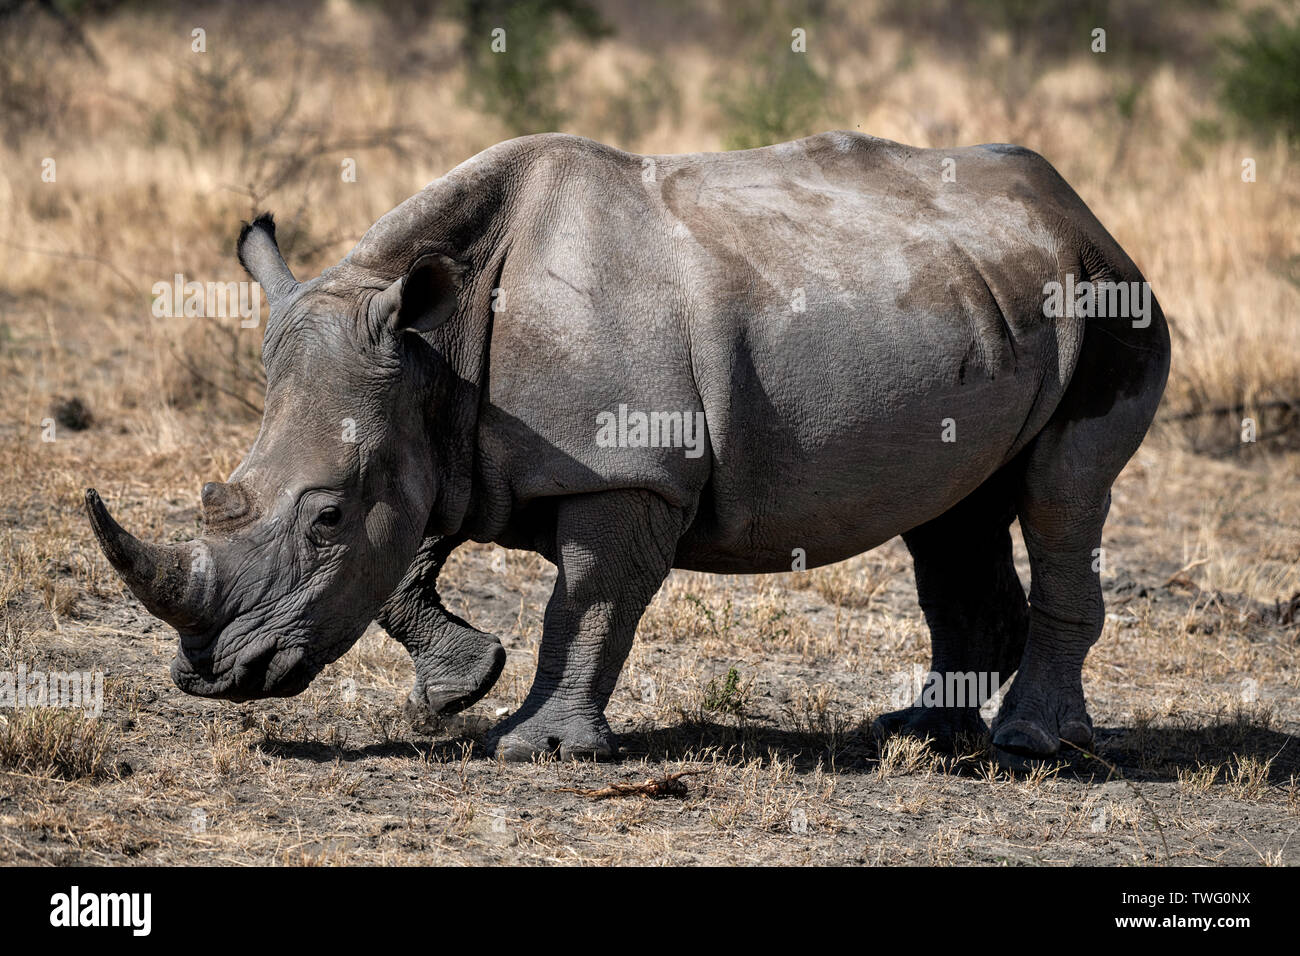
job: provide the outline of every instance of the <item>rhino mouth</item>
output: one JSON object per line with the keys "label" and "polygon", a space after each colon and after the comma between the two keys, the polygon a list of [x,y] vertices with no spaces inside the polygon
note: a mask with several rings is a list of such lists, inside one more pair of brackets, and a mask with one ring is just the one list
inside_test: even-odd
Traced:
{"label": "rhino mouth", "polygon": [[316,672],[309,663],[305,650],[302,646],[279,647],[274,640],[267,640],[256,647],[239,654],[231,664],[219,673],[212,669],[210,654],[190,654],[183,646],[171,663],[171,675],[174,683],[184,692],[195,696],[239,702],[265,698],[295,696],[307,688]]}

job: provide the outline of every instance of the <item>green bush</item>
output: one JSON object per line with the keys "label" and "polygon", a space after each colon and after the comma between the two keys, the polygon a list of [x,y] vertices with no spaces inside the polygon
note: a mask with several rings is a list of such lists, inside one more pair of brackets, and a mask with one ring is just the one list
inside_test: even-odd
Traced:
{"label": "green bush", "polygon": [[[568,71],[552,62],[555,45],[566,35],[574,35],[591,42],[611,32],[596,10],[582,0],[470,0],[462,8],[462,21],[465,27],[464,48],[468,63],[469,94],[482,109],[502,119],[513,136],[562,129],[568,115],[558,106],[559,92]],[[505,29],[505,52],[493,52],[491,46],[493,29]]]}
{"label": "green bush", "polygon": [[829,84],[809,62],[806,54],[788,52],[779,54],[754,76],[750,84],[739,93],[723,96],[719,102],[728,128],[724,141],[726,149],[743,149],[759,147],[782,142],[819,131],[818,125],[825,113]]}
{"label": "green bush", "polygon": [[729,670],[723,682],[719,683],[716,678],[710,680],[705,690],[703,705],[704,709],[711,712],[743,716],[748,703],[748,687],[742,684],[738,670],[733,666]]}
{"label": "green bush", "polygon": [[1245,36],[1224,41],[1229,61],[1224,71],[1222,97],[1227,108],[1252,126],[1280,130],[1293,140],[1300,138],[1300,15],[1296,15],[1288,22],[1273,10],[1254,12],[1244,18]]}

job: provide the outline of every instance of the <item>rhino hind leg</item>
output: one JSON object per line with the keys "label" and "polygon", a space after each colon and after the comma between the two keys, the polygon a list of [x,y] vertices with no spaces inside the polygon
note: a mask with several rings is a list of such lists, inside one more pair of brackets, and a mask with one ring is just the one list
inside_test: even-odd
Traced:
{"label": "rhino hind leg", "polygon": [[[984,701],[970,693],[974,687],[993,693],[1018,667],[1028,633],[1029,617],[1025,594],[1014,565],[1009,527],[1015,516],[1014,494],[1017,472],[1009,465],[948,512],[902,535],[913,558],[919,601],[931,634],[932,658],[927,686],[912,706],[880,716],[872,728],[878,739],[900,734],[932,739],[936,748],[952,750],[981,739],[988,731],[978,709]],[[970,679],[950,679],[961,674]]]}
{"label": "rhino hind leg", "polygon": [[415,730],[431,734],[440,727],[441,718],[465,709],[483,697],[497,681],[505,662],[505,651],[497,637],[478,630],[444,608],[436,589],[437,577],[448,555],[462,541],[445,538],[429,538],[423,543],[409,569],[378,615],[378,623],[411,654],[416,670],[415,683],[404,705],[405,715]]}
{"label": "rhino hind leg", "polygon": [[628,490],[570,497],[558,502],[554,550],[558,576],[546,609],[535,680],[522,706],[494,732],[497,757],[514,762],[557,752],[561,759],[611,757],[616,750],[615,738],[603,714],[631,646],[640,617],[668,574],[685,521],[683,513],[652,492]]}
{"label": "rhino hind leg", "polygon": [[[1104,609],[1099,573],[1105,558],[1100,544],[1113,482],[1143,440],[1157,407],[1168,368],[1168,342],[1162,322],[1147,332],[1126,331],[1127,336],[1148,335],[1139,348],[1117,349],[1111,339],[1088,331],[1083,357],[1063,401],[1024,454],[1025,468],[1017,495],[1017,511],[1031,564],[1029,635],[1018,673],[993,723],[993,745],[1000,763],[1015,768],[1027,759],[1051,757],[1063,748],[1070,752],[1091,746],[1093,728],[1082,690],[1082,666],[1089,649],[1102,633]],[[1097,350],[1105,347],[1107,361],[1098,360]]]}
{"label": "rhino hind leg", "polygon": [[1055,496],[1045,496],[1031,484],[1026,493],[1021,522],[1031,563],[1030,631],[1020,669],[993,723],[993,740],[996,756],[1005,766],[1018,767],[1025,759],[1046,758],[1057,754],[1063,742],[1078,748],[1088,748],[1092,740],[1092,721],[1087,711],[1082,685],[1082,666],[1087,653],[1101,634],[1104,614],[1099,576],[1094,569],[1109,501],[1109,489],[1066,502]]}

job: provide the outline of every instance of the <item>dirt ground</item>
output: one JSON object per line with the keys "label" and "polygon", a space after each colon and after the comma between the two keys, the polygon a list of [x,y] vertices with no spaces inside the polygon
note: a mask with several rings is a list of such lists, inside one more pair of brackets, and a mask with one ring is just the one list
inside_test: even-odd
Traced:
{"label": "dirt ground", "polygon": [[[1095,754],[1013,774],[996,769],[980,743],[947,758],[905,739],[877,748],[868,726],[898,692],[900,675],[928,662],[928,641],[915,600],[910,562],[900,540],[839,566],[779,576],[725,577],[674,572],[647,614],[609,712],[626,752],[620,763],[503,765],[483,756],[484,732],[527,692],[553,568],[537,556],[471,544],[454,555],[442,579],[451,609],[502,637],[510,656],[493,694],[429,736],[405,725],[399,705],[414,675],[404,650],[376,628],[298,698],[236,706],[186,697],[167,678],[175,637],[115,584],[78,512],[81,477],[69,466],[56,488],[4,506],[10,557],[37,561],[40,542],[15,547],[16,528],[42,527],[65,547],[43,559],[54,572],[46,601],[6,618],[6,658],[107,674],[102,718],[41,729],[28,713],[6,712],[8,740],[24,739],[34,760],[57,730],[81,758],[69,767],[0,770],[0,863],[224,863],[353,864],[357,863],[1294,864],[1300,851],[1300,704],[1297,700],[1295,572],[1300,530],[1296,454],[1232,462],[1196,456],[1154,437],[1131,463],[1116,487],[1107,537],[1107,625],[1083,675],[1097,731]],[[134,522],[183,533],[196,517],[186,494],[147,507],[144,481],[108,488]],[[579,792],[682,772],[677,796],[596,798]],[[83,463],[107,437],[89,431],[46,452],[16,450],[11,462],[47,452]]]}

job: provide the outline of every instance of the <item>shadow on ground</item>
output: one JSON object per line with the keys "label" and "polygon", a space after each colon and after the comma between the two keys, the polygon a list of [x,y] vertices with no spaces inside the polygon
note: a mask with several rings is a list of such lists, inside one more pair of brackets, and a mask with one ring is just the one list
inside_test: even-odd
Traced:
{"label": "shadow on ground", "polygon": [[[1198,727],[1098,727],[1093,753],[1061,754],[1058,776],[1085,781],[1121,777],[1135,781],[1170,782],[1199,767],[1217,766],[1225,776],[1254,765],[1257,774],[1270,785],[1285,785],[1300,772],[1300,738],[1256,723],[1228,719]],[[621,759],[666,763],[718,759],[728,762],[751,760],[788,762],[798,771],[813,771],[819,766],[842,773],[875,773],[882,763],[881,746],[866,723],[842,732],[802,732],[760,725],[688,720],[672,725],[621,734]],[[456,735],[435,740],[403,739],[352,747],[315,741],[267,737],[253,746],[268,756],[317,762],[354,761],[375,757],[405,757],[418,762],[456,762],[470,757],[485,760],[490,752],[489,728],[475,724]],[[930,769],[959,774],[979,772],[992,757],[987,737],[974,742],[955,758],[935,762]]]}

